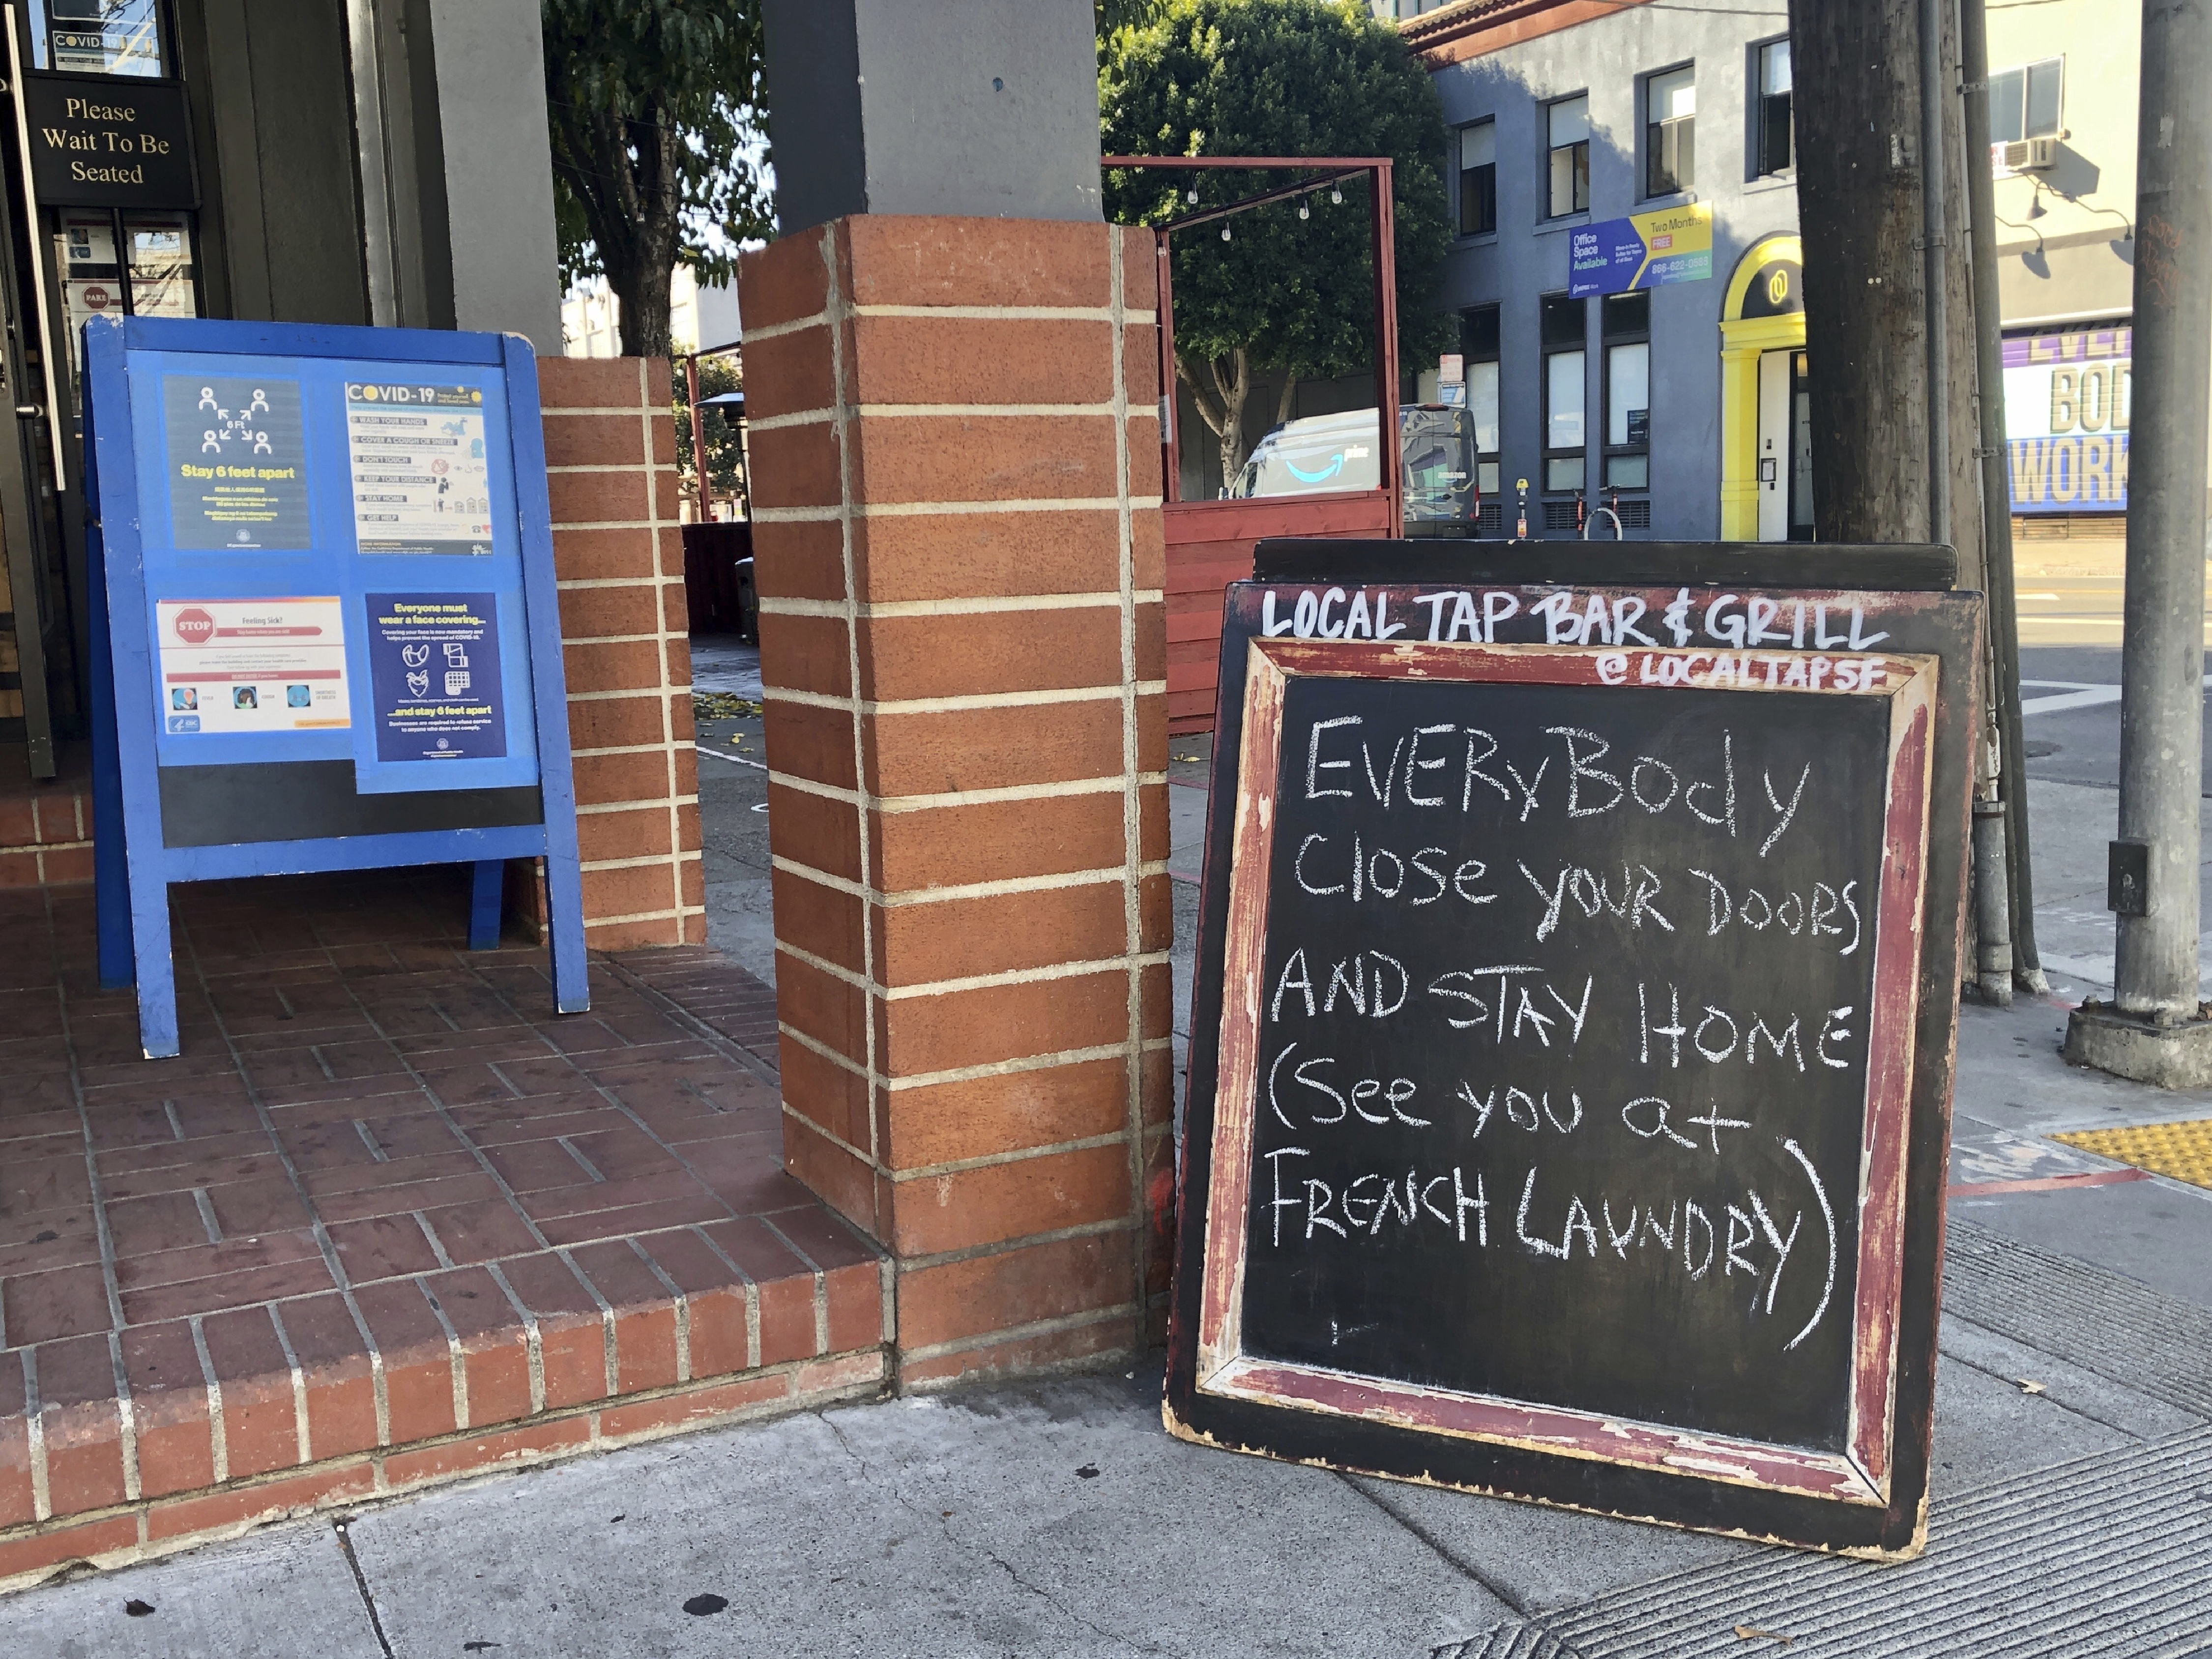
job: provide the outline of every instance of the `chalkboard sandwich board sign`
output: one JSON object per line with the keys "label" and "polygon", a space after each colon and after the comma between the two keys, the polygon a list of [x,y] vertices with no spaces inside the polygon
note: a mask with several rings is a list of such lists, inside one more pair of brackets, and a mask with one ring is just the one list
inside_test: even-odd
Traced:
{"label": "chalkboard sandwich board sign", "polygon": [[[1943,550],[1863,550],[1883,590],[1802,586],[1804,554],[1648,545],[1606,554],[1586,586],[1559,548],[1540,577],[1524,548],[1443,553],[1358,543],[1304,544],[1229,593],[1200,938],[1166,1418],[1175,1433],[1234,1449],[1858,1554],[1910,1555],[1923,1540],[1980,599],[1954,591]],[[1852,550],[1821,549],[1825,571],[1853,568]]]}

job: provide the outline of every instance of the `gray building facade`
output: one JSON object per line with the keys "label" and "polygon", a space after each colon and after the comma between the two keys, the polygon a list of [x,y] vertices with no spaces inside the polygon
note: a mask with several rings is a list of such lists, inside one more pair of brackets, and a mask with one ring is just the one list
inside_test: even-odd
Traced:
{"label": "gray building facade", "polygon": [[[1524,479],[1528,534],[1578,534],[1585,511],[1610,505],[1631,537],[1783,540],[1810,538],[1812,484],[1803,431],[1804,350],[1785,17],[1632,4],[1604,9],[1563,0],[1550,7],[1458,4],[1400,22],[1409,45],[1431,65],[1451,132],[1449,167],[1460,234],[1449,253],[1439,303],[1462,315],[1469,399],[1486,438],[1484,499],[1499,503],[1502,532],[1514,532]],[[1613,265],[1607,286],[1666,273],[1659,284],[1574,298],[1571,264],[1620,249],[1633,233],[1649,251]],[[1710,218],[1710,258],[1696,258]]]}

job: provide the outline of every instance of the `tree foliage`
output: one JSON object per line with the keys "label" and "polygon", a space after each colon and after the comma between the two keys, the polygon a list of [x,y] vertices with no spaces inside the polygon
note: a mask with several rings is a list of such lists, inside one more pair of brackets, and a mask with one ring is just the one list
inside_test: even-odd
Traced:
{"label": "tree foliage", "polygon": [[[1447,144],[1440,100],[1427,75],[1393,28],[1355,0],[1167,0],[1150,22],[1116,30],[1103,41],[1100,91],[1103,146],[1109,154],[1392,157],[1400,361],[1413,364],[1449,344],[1454,325],[1433,304],[1450,229],[1442,164]],[[1286,373],[1281,421],[1296,381],[1347,376],[1372,363],[1375,330],[1367,184],[1352,180],[1334,202],[1329,191],[1235,215],[1226,242],[1211,223],[1177,234],[1173,242],[1173,307],[1179,372],[1221,444],[1224,478],[1243,460],[1243,410],[1255,370]],[[1158,224],[1289,182],[1281,172],[1119,170],[1106,175],[1107,212],[1120,222]]]}
{"label": "tree foliage", "polygon": [[563,276],[573,282],[604,273],[620,303],[623,349],[630,355],[668,355],[671,273],[678,263],[691,264],[704,282],[724,281],[732,275],[738,243],[773,234],[773,204],[764,179],[766,148],[758,116],[763,100],[763,33],[757,0],[542,0],[544,62]]}
{"label": "tree foliage", "polygon": [[[699,411],[707,465],[707,495],[708,501],[733,498],[740,490],[743,449],[736,421],[718,406]],[[686,490],[696,490],[698,477],[694,458],[688,379],[678,364],[672,383],[672,409],[676,435],[677,465]],[[737,358],[732,356],[702,356],[697,361],[699,395],[702,400],[743,389],[742,373]]]}

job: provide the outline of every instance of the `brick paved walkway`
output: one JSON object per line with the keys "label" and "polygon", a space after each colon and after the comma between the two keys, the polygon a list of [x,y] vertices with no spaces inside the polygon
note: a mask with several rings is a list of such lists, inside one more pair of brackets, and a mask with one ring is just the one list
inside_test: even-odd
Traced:
{"label": "brick paved walkway", "polygon": [[455,870],[289,878],[179,889],[175,912],[181,1057],[152,1063],[138,1056],[132,995],[97,990],[88,886],[0,890],[0,1586],[80,1557],[111,1564],[291,1509],[344,1502],[509,1460],[568,1453],[727,1417],[879,1389],[885,1371],[878,1255],[781,1170],[773,993],[702,947],[592,959],[591,1014],[556,1017],[541,950],[465,951],[465,876]]}

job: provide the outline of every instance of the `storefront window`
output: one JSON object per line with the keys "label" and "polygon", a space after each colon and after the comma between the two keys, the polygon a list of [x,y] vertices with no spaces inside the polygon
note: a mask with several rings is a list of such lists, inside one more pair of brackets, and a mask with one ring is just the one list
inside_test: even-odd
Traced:
{"label": "storefront window", "polygon": [[1540,301],[1540,335],[1545,354],[1545,455],[1544,489],[1550,492],[1579,492],[1585,483],[1586,409],[1586,300],[1550,295]]}
{"label": "storefront window", "polygon": [[55,251],[64,300],[71,377],[77,373],[82,325],[91,318],[108,314],[191,318],[198,315],[191,215],[180,212],[119,213],[93,209],[63,209],[56,211]]}
{"label": "storefront window", "polygon": [[1500,310],[1497,305],[1477,307],[1462,314],[1462,344],[1465,364],[1468,403],[1477,455],[1477,485],[1485,499],[1497,497],[1500,486]]}
{"label": "storefront window", "polygon": [[67,72],[160,77],[167,72],[158,0],[30,0],[33,61],[37,68]]}
{"label": "storefront window", "polygon": [[1607,296],[1602,302],[1601,327],[1606,351],[1607,425],[1604,482],[1607,488],[1642,490],[1650,485],[1650,295],[1646,291]]}

